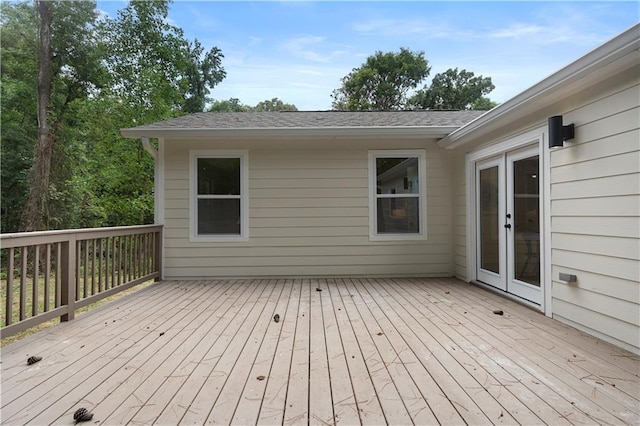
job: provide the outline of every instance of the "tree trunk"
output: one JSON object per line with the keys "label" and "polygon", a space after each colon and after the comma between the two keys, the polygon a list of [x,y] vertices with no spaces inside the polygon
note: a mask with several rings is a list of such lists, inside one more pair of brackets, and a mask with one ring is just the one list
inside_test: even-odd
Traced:
{"label": "tree trunk", "polygon": [[46,0],[38,0],[37,5],[40,23],[39,28],[39,64],[37,80],[38,106],[37,116],[38,120],[38,139],[34,155],[34,163],[31,171],[29,192],[23,217],[23,231],[44,230],[48,229],[49,207],[49,195],[51,163],[54,141],[54,136],[51,132],[48,120],[48,112],[52,88],[51,22],[52,18],[51,2]]}

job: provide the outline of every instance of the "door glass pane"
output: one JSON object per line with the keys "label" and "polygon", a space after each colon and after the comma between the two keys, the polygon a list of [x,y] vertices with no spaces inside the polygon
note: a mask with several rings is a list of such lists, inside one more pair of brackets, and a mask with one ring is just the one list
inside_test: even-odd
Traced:
{"label": "door glass pane", "polygon": [[481,244],[480,257],[481,268],[492,272],[499,273],[499,243],[498,188],[499,181],[498,176],[498,166],[485,169],[479,171],[480,191],[480,240]]}
{"label": "door glass pane", "polygon": [[539,199],[539,157],[535,156],[513,162],[514,214],[514,264],[515,279],[535,285],[540,287],[540,222]]}

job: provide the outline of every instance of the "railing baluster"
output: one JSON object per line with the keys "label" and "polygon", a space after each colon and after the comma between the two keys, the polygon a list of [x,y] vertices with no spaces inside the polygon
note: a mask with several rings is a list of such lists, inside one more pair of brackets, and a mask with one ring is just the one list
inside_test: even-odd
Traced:
{"label": "railing baluster", "polygon": [[150,271],[149,265],[150,265],[149,259],[150,251],[150,234],[146,233],[148,234],[145,234],[145,242],[144,267],[145,275],[149,273]]}
{"label": "railing baluster", "polygon": [[38,292],[39,286],[39,268],[40,246],[35,244],[34,249],[33,271],[32,284],[32,316],[38,315],[39,296]]}
{"label": "railing baluster", "polygon": [[129,282],[132,278],[133,252],[134,252],[133,247],[134,249],[134,239],[132,235],[128,235],[127,238],[128,247],[127,252],[127,273],[125,277],[125,282]]}
{"label": "railing baluster", "polygon": [[89,267],[89,243],[88,239],[83,241],[84,250],[84,254],[83,277],[83,298],[89,297],[89,281],[88,277]]}
{"label": "railing baluster", "polygon": [[134,279],[136,279],[142,276],[141,269],[141,235],[135,235],[136,244],[135,269]]}
{"label": "railing baluster", "polygon": [[98,285],[98,291],[99,293],[103,291],[102,285],[103,269],[103,239],[98,237],[97,242],[99,248],[98,251]]}
{"label": "railing baluster", "polygon": [[125,269],[125,282],[129,281],[131,278],[131,274],[132,252],[132,236],[129,235],[125,237],[125,250],[126,254]]}
{"label": "railing baluster", "polygon": [[132,263],[133,263],[132,268],[133,279],[135,279],[139,277],[138,273],[139,273],[138,269],[139,255],[139,235],[134,235],[132,236],[133,240],[133,244]]}
{"label": "railing baluster", "polygon": [[6,305],[6,315],[5,324],[9,325],[13,323],[13,293],[14,271],[15,264],[14,266],[15,248],[9,248],[8,259],[7,282]]}
{"label": "railing baluster", "polygon": [[119,238],[114,236],[113,238],[112,245],[112,271],[111,288],[116,287],[117,277],[118,262],[117,255],[118,239]]}
{"label": "railing baluster", "polygon": [[51,264],[51,244],[46,244],[45,262],[44,269],[44,312],[48,312],[50,309],[50,286]]}
{"label": "railing baluster", "polygon": [[108,289],[112,288],[113,276],[113,266],[114,262],[113,255],[113,243],[114,237],[108,237],[106,243],[107,248],[106,259],[107,262],[106,267],[106,272],[105,289]]}
{"label": "railing baluster", "polygon": [[142,237],[142,274],[144,275],[148,274],[148,262],[147,264],[148,256],[148,233],[144,233]]}
{"label": "railing baluster", "polygon": [[103,284],[106,291],[109,287],[109,258],[111,257],[111,253],[110,249],[109,251],[110,237],[108,237],[104,239],[104,280]]}
{"label": "railing baluster", "polygon": [[55,280],[55,307],[57,308],[61,306],[61,293],[62,283],[61,272],[63,268],[62,259],[62,243],[58,242],[56,245],[56,257]]}
{"label": "railing baluster", "polygon": [[97,294],[95,284],[96,284],[95,280],[95,276],[96,254],[96,241],[95,239],[91,239],[91,295]]}
{"label": "railing baluster", "polygon": [[119,286],[126,278],[126,236],[120,236],[119,261],[119,272],[118,281],[117,285]]}
{"label": "railing baluster", "polygon": [[26,284],[28,264],[28,247],[23,247],[21,251],[22,260],[21,265],[20,290],[20,315],[19,319],[23,321],[26,317]]}
{"label": "railing baluster", "polygon": [[155,272],[156,270],[159,274],[157,280],[161,280],[163,278],[162,273],[163,266],[162,261],[162,250],[163,232],[162,227],[158,232],[153,235],[154,244],[153,267]]}

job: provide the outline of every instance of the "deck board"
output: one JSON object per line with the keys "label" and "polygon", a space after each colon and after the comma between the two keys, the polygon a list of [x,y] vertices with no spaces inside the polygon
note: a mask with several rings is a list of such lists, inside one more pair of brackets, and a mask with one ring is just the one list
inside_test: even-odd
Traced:
{"label": "deck board", "polygon": [[[94,424],[381,424],[640,424],[640,357],[546,317],[530,309],[485,290],[453,279],[275,279],[162,282],[2,348],[1,424],[73,424],[73,411],[84,406],[94,413]],[[42,355],[43,361],[27,367],[26,360],[29,355]],[[493,309],[503,309],[504,315],[494,315]]]}

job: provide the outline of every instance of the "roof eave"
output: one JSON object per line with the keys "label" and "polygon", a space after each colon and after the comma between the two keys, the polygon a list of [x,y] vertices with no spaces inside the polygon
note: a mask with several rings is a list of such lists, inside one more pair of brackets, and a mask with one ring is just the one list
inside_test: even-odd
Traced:
{"label": "roof eave", "polygon": [[290,138],[301,137],[385,137],[389,136],[400,137],[424,137],[440,139],[448,135],[461,126],[382,126],[360,127],[313,127],[298,128],[294,127],[288,128],[179,128],[145,127],[141,127],[121,129],[121,135],[126,138],[164,138],[168,139],[175,138],[277,138],[286,137]]}
{"label": "roof eave", "polygon": [[597,48],[526,90],[449,134],[437,143],[440,148],[453,149],[463,146],[477,136],[480,129],[487,133],[509,121],[516,111],[521,114],[525,112],[527,107],[537,110],[544,106],[558,101],[564,94],[560,93],[559,88],[576,82],[616,62],[621,66],[632,66],[638,62],[640,43],[638,36],[640,29],[640,24],[636,24],[625,32]]}

